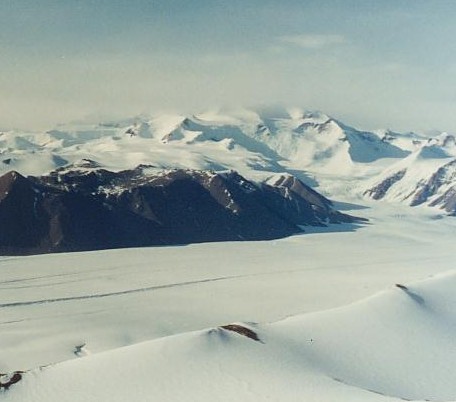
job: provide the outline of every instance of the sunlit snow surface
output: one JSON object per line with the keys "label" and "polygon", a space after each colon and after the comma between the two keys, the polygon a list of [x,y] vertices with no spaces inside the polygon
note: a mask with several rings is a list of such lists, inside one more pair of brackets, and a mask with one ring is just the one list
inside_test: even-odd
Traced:
{"label": "sunlit snow surface", "polygon": [[[176,247],[149,248],[0,259],[0,342],[2,346],[0,373],[46,366],[32,371],[2,395],[4,401],[133,401],[236,400],[376,401],[406,399],[453,400],[456,393],[456,302],[453,241],[456,230],[456,221],[425,208],[394,207],[372,203],[351,212],[371,218],[370,224],[346,232],[312,233],[276,241],[205,244]],[[262,343],[216,327],[233,322],[245,322],[258,333]],[[408,292],[395,286],[396,282],[408,286]],[[75,353],[82,344],[84,353]]]}

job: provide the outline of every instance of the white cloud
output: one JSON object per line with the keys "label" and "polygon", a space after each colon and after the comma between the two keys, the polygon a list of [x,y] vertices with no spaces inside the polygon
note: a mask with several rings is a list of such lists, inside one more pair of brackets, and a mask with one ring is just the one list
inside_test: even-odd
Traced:
{"label": "white cloud", "polygon": [[334,45],[346,43],[345,37],[341,35],[327,34],[303,34],[299,35],[292,35],[282,36],[278,39],[282,42],[299,46],[303,48],[314,49],[318,49],[329,46]]}

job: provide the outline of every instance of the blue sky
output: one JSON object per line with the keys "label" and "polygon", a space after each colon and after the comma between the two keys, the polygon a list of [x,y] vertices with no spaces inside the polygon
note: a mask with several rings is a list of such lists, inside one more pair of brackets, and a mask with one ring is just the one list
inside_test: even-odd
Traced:
{"label": "blue sky", "polygon": [[118,117],[163,109],[193,112],[220,105],[253,105],[280,104],[322,110],[356,126],[367,128],[387,127],[399,130],[434,129],[456,131],[456,23],[456,2],[445,1],[294,0],[168,1],[138,0],[5,0],[0,3],[0,127],[47,128],[57,123],[85,117]]}

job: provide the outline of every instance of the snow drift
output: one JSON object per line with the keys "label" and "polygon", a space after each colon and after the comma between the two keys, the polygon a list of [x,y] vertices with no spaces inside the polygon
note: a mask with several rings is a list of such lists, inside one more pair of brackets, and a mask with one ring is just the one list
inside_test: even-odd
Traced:
{"label": "snow drift", "polygon": [[4,392],[3,399],[8,402],[25,401],[101,401],[150,400],[183,401],[192,400],[247,401],[280,400],[331,401],[335,400],[362,401],[424,400],[447,401],[454,399],[456,391],[455,365],[456,359],[455,337],[456,329],[456,275],[451,273],[418,283],[399,285],[363,301],[338,309],[294,317],[272,324],[241,323],[159,339],[30,371],[23,374],[23,379]]}

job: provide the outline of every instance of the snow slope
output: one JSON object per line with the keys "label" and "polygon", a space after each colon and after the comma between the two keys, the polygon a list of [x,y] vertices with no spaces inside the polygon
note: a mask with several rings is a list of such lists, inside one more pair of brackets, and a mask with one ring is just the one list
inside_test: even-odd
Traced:
{"label": "snow slope", "polygon": [[[456,183],[455,163],[456,149],[454,145],[454,138],[451,136],[442,141],[437,138],[429,142],[407,157],[390,167],[366,184],[365,194],[375,199],[383,199],[389,201],[401,201],[413,206],[424,204],[441,207],[453,213],[452,191],[454,194]],[[449,142],[448,138],[453,138]]]}
{"label": "snow slope", "polygon": [[[33,133],[29,134],[10,132],[0,133],[0,153],[2,160],[0,164],[0,171],[4,173],[13,169],[24,175],[38,175],[47,173],[56,168],[75,163],[83,159],[94,160],[106,169],[116,171],[133,168],[141,164],[154,165],[158,168],[187,168],[199,170],[235,170],[252,175],[257,171],[275,172],[284,170],[275,159],[271,159],[272,151],[268,151],[266,146],[261,144],[253,144],[254,140],[247,140],[239,145],[228,139],[221,141],[216,138],[202,142],[193,137],[204,134],[186,129],[182,135],[177,137],[173,134],[191,121],[180,116],[159,116],[143,121],[114,123],[95,125],[85,125],[64,127],[44,133]],[[18,148],[14,144],[19,140],[29,145]],[[206,135],[212,135],[208,128]]]}
{"label": "snow slope", "polygon": [[73,358],[76,345],[86,344],[89,351],[95,353],[159,337],[218,325],[237,320],[262,322],[279,320],[285,316],[335,307],[366,297],[395,283],[418,279],[453,268],[454,254],[452,241],[456,228],[455,220],[423,210],[384,205],[380,208],[357,209],[355,214],[370,218],[369,224],[361,227],[334,225],[332,234],[315,229],[303,235],[270,242],[250,242],[190,245],[183,247],[165,247],[7,258],[0,259],[0,342],[2,349],[0,372],[27,369]]}
{"label": "snow slope", "polygon": [[330,173],[339,175],[353,173],[361,163],[369,163],[385,158],[400,158],[406,156],[408,152],[382,140],[373,133],[359,131],[340,122],[320,112],[293,112],[290,118],[270,118],[265,121],[265,128],[261,127],[256,135],[282,156],[288,159],[293,166],[323,173]]}
{"label": "snow slope", "polygon": [[232,401],[300,400],[313,401],[376,401],[417,400],[450,401],[456,393],[455,363],[456,301],[455,295],[456,275],[452,273],[406,287],[395,287],[361,302],[342,308],[295,317],[272,324],[236,324],[253,331],[259,340],[252,339],[231,329],[215,328],[160,339],[35,370],[23,375],[23,380],[5,393],[4,400],[9,402],[32,400],[36,402],[57,400],[74,401],[138,401],[157,400],[170,401],[205,400]]}

